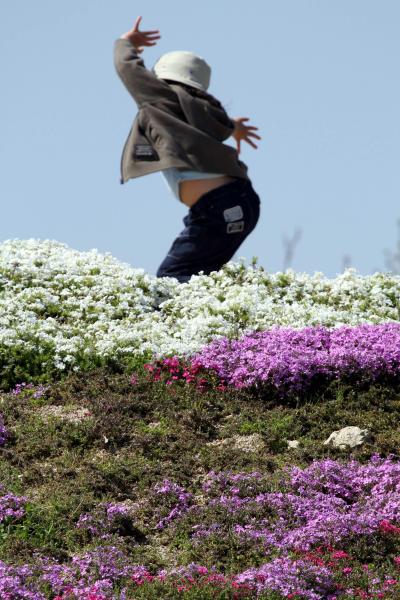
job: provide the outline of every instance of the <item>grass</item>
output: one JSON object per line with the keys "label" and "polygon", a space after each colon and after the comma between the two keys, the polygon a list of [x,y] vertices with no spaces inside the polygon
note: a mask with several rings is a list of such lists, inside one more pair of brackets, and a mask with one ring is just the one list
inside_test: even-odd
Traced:
{"label": "grass", "polygon": [[[88,532],[75,528],[81,514],[95,511],[100,502],[133,502],[137,507],[135,521],[121,519],[112,532],[113,540],[131,557],[132,563],[155,569],[174,567],[192,562],[209,566],[215,565],[227,573],[239,572],[265,562],[265,555],[259,547],[213,538],[201,545],[193,544],[189,536],[190,520],[167,531],[155,529],[155,516],[166,510],[152,491],[154,485],[166,477],[198,495],[202,479],[210,470],[259,471],[271,473],[271,482],[279,482],[284,467],[290,465],[305,466],[319,458],[368,460],[374,452],[384,456],[398,453],[400,438],[398,419],[400,407],[400,387],[377,385],[356,390],[350,385],[331,385],[323,394],[286,404],[266,395],[260,390],[200,391],[182,384],[168,388],[161,382],[151,382],[143,374],[136,385],[130,383],[131,372],[119,372],[103,367],[88,373],[72,374],[49,386],[42,397],[34,398],[35,388],[27,388],[17,395],[4,392],[0,395],[1,412],[10,437],[0,451],[0,479],[7,491],[27,497],[26,515],[21,521],[0,524],[0,559],[11,564],[31,563],[36,551],[66,563],[73,554],[97,546]],[[351,451],[334,449],[323,444],[331,432],[349,425],[357,425],[372,431],[372,440]],[[385,562],[388,546],[374,548],[362,541],[357,544],[359,555],[365,560]],[[235,446],[235,438],[255,435],[263,450],[245,451]],[[57,406],[58,414],[71,415],[78,407],[86,410],[87,416],[75,421],[52,414]],[[212,596],[205,588],[201,597],[197,591],[187,592],[186,598],[232,597],[228,595]],[[145,596],[145,586],[130,597],[156,598],[156,586]],[[297,449],[288,449],[287,440],[297,440],[301,443]],[[173,591],[164,588],[164,598],[173,598]]]}

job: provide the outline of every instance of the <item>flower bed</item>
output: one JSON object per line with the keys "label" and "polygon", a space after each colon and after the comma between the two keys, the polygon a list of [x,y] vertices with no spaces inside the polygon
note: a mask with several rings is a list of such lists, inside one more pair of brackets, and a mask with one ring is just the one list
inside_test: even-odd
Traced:
{"label": "flower bed", "polygon": [[215,341],[203,348],[192,360],[192,366],[197,369],[209,369],[217,373],[222,381],[237,388],[266,384],[279,391],[281,395],[298,393],[303,395],[313,386],[318,387],[327,382],[338,380],[356,383],[374,382],[385,380],[400,381],[400,323],[386,323],[378,325],[363,324],[355,327],[346,326],[332,329],[321,327],[310,327],[300,330],[288,329],[284,328],[250,334],[237,340],[224,339]]}
{"label": "flower bed", "polygon": [[[143,365],[149,376],[156,381],[162,380],[169,386],[182,382],[195,385],[199,389],[213,388],[223,391],[230,387],[239,388],[262,387],[277,394],[283,399],[292,396],[303,396],[311,391],[321,393],[323,387],[332,382],[350,383],[355,386],[383,382],[400,383],[400,323],[386,323],[378,325],[365,324],[354,327],[347,326],[330,329],[319,326],[302,329],[274,328],[268,331],[251,333],[237,340],[222,338],[207,345],[189,360],[174,356]],[[137,379],[133,374],[131,381],[134,385]]]}
{"label": "flower bed", "polygon": [[380,323],[400,320],[400,277],[379,273],[369,276],[361,276],[351,269],[333,279],[327,279],[320,272],[312,275],[292,272],[269,274],[262,269],[231,263],[212,275],[194,276],[188,284],[179,284],[174,278],[156,278],[118,261],[108,254],[103,255],[94,250],[87,252],[74,251],[63,244],[46,240],[10,240],[0,244],[0,361],[3,385],[13,385],[22,380],[31,381],[48,380],[64,371],[87,369],[109,363],[133,364],[135,360],[172,354],[191,355],[215,338],[221,337],[237,338],[250,331],[263,331],[275,326],[298,328],[322,325],[330,328],[365,323]]}
{"label": "flower bed", "polygon": [[[87,529],[93,537],[93,543],[102,541],[103,545],[74,556],[67,565],[37,553],[32,564],[15,568],[0,561],[0,592],[3,599],[62,600],[123,600],[129,598],[151,598],[164,592],[166,597],[207,598],[288,598],[302,600],[331,600],[343,598],[396,598],[400,590],[398,571],[400,564],[400,464],[391,457],[384,459],[375,456],[364,466],[356,461],[343,464],[333,460],[316,461],[304,470],[296,467],[288,469],[279,491],[272,491],[270,478],[267,473],[210,472],[203,483],[201,500],[166,479],[155,487],[151,504],[161,503],[154,513],[154,529],[178,529],[179,537],[189,535],[195,545],[209,544],[212,536],[219,545],[234,535],[236,552],[252,552],[250,543],[259,548],[258,565],[240,573],[224,574],[211,565],[191,564],[177,568],[154,571],[142,565],[135,565],[123,551],[112,543],[118,544],[118,537],[111,534],[112,523],[121,517],[134,516],[139,507],[106,503],[96,515],[82,514],[77,523],[78,529]],[[7,516],[8,523],[21,522],[25,513],[14,509],[24,501],[6,494],[0,501],[2,505],[13,505]],[[387,560],[383,569],[374,564],[374,548],[380,546]],[[157,513],[166,515],[158,521]]]}

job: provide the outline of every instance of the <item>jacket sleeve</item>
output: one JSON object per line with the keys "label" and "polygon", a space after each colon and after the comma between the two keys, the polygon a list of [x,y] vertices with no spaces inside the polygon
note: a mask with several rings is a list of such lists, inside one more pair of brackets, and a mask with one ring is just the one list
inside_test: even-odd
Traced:
{"label": "jacket sleeve", "polygon": [[154,73],[146,68],[142,59],[132,44],[127,39],[117,39],[114,44],[114,65],[119,76],[127,89],[139,107],[145,103],[149,103],[167,99],[176,100],[176,95],[167,83],[158,78]]}

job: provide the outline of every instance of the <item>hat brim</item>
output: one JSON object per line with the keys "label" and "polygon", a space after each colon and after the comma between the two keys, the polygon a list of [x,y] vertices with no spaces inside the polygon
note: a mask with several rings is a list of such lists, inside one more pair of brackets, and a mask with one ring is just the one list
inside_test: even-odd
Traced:
{"label": "hat brim", "polygon": [[158,76],[155,72],[157,78],[162,79],[168,79],[168,80],[180,82],[200,90],[202,91],[206,91],[202,85],[197,82],[184,77],[180,77],[178,76],[174,73],[163,72],[162,77]]}

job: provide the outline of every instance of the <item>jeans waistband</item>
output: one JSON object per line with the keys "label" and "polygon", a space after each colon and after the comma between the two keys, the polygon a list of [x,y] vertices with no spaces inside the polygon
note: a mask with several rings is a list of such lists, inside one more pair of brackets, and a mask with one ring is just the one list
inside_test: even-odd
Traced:
{"label": "jeans waistband", "polygon": [[225,196],[234,193],[238,193],[247,189],[251,189],[255,195],[255,193],[252,187],[252,183],[249,179],[239,178],[234,181],[225,184],[217,188],[211,190],[202,195],[198,201],[188,210],[194,212],[211,206],[215,204]]}

